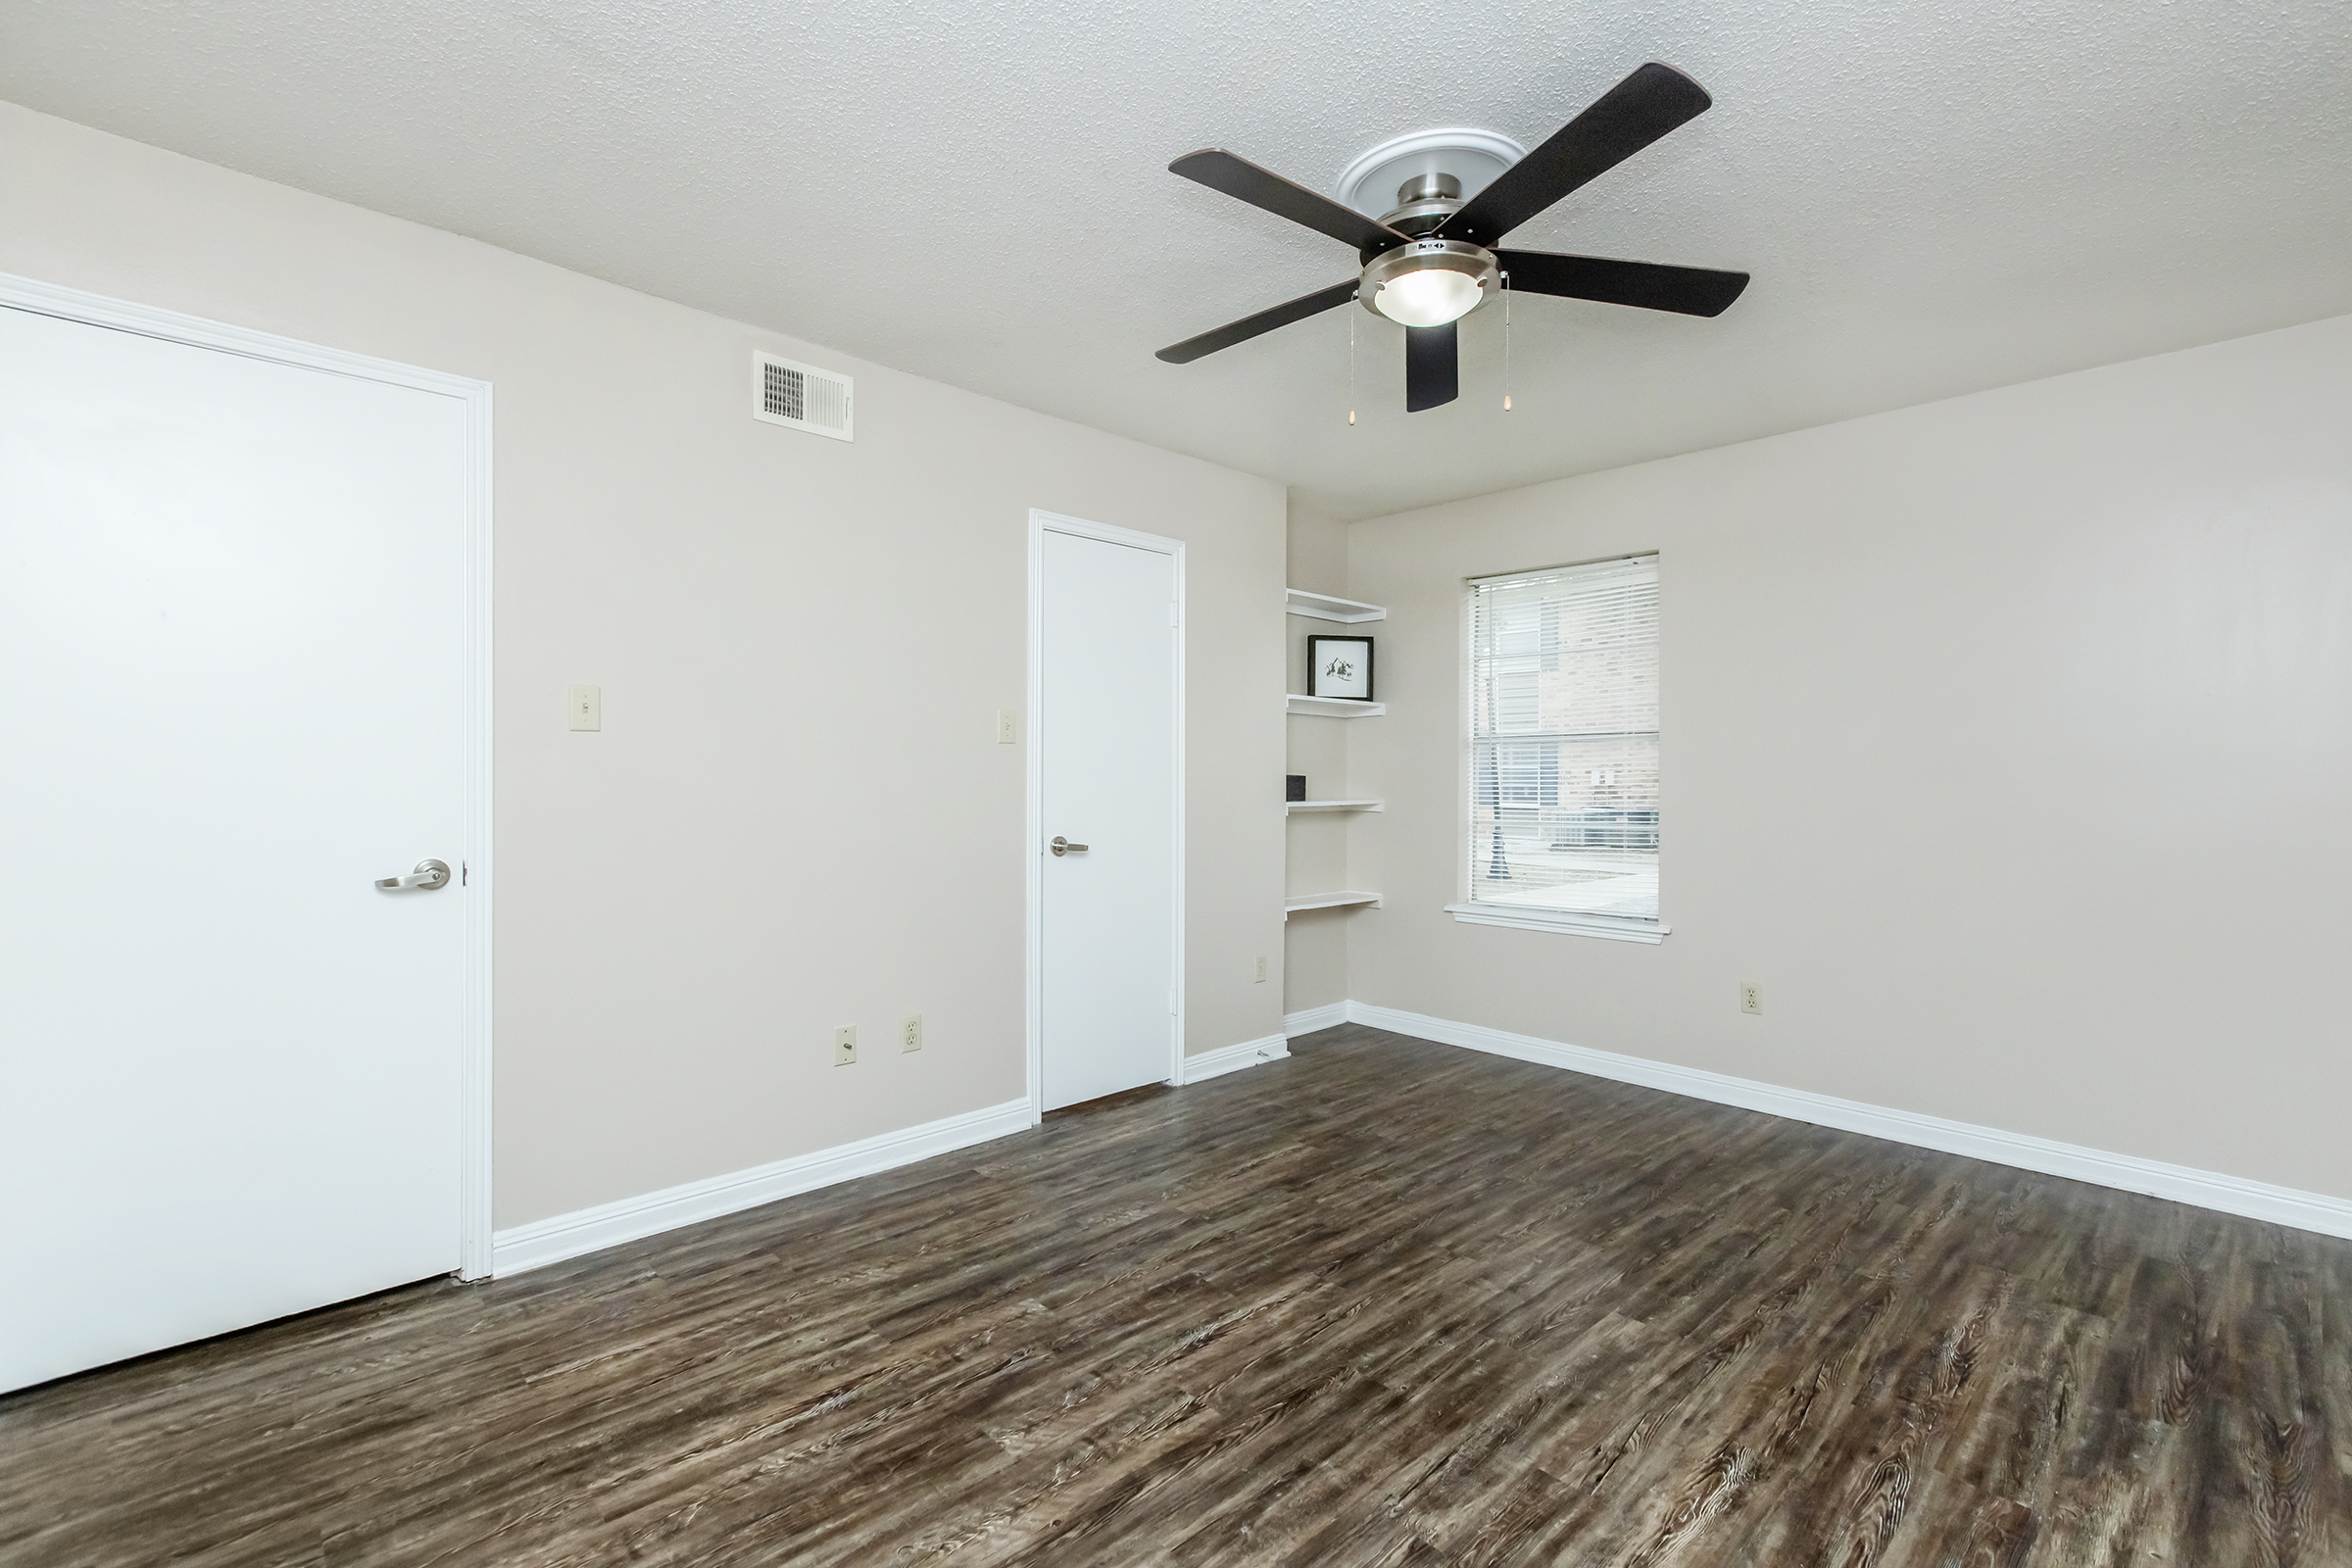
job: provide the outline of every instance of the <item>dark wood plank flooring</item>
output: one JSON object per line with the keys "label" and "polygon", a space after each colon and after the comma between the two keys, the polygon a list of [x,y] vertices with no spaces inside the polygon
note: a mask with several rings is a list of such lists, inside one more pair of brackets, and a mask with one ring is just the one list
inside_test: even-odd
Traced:
{"label": "dark wood plank flooring", "polygon": [[287,1565],[1250,1564],[1379,1568],[1522,1564],[2231,1568],[2352,1560],[2352,1244],[1351,1027],[1297,1042],[1295,1058],[1179,1091],[1145,1091],[1052,1117],[1041,1131],[507,1281],[424,1285],[0,1399],[0,1564]]}

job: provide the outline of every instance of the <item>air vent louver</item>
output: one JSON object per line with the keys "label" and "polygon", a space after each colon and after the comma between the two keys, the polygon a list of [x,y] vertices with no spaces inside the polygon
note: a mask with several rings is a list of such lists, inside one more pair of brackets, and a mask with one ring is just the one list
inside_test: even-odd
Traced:
{"label": "air vent louver", "polygon": [[844,440],[853,440],[853,378],[756,351],[754,416],[759,419]]}

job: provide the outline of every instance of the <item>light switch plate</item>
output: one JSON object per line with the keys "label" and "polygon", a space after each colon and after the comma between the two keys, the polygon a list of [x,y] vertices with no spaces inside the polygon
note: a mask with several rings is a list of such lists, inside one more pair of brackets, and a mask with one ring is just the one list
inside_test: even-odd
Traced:
{"label": "light switch plate", "polygon": [[1017,740],[1017,723],[1015,714],[1011,710],[1000,710],[996,715],[996,731],[998,744],[1015,744]]}
{"label": "light switch plate", "polygon": [[601,731],[601,686],[575,684],[567,687],[567,700],[568,727],[573,731]]}

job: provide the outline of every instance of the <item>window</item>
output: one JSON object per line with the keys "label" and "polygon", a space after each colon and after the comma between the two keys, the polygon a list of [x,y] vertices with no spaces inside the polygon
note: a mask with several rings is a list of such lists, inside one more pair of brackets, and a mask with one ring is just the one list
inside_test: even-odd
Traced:
{"label": "window", "polygon": [[1657,557],[1648,556],[1474,580],[1469,583],[1467,904],[1447,906],[1461,919],[1655,941],[1667,929],[1659,923],[1659,698]]}

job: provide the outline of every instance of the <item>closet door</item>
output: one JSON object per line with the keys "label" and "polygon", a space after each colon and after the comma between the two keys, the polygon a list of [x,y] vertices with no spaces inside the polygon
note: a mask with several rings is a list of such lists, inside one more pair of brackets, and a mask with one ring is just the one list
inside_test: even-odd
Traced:
{"label": "closet door", "polygon": [[12,308],[0,308],[0,813],[8,873],[0,882],[0,1388],[15,1388],[451,1270],[459,1264],[460,1057],[466,1004],[466,901],[480,895],[466,860],[468,403],[462,397]]}

